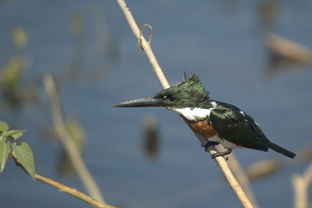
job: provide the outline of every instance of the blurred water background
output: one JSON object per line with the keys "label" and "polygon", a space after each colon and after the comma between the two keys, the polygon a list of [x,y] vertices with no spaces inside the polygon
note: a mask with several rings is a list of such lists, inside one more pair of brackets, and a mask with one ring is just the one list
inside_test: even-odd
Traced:
{"label": "blurred water background", "polygon": [[[214,161],[204,152],[196,138],[180,118],[171,112],[156,108],[130,109],[112,108],[113,104],[129,99],[152,95],[161,89],[144,55],[140,49],[115,1],[69,1],[1,0],[0,5],[0,70],[5,70],[9,63],[22,67],[17,98],[1,95],[0,120],[6,121],[12,128],[27,130],[24,139],[31,144],[35,155],[37,172],[45,176],[50,177],[83,191],[82,185],[74,175],[66,173],[60,161],[62,150],[51,129],[52,124],[49,102],[42,83],[43,76],[49,73],[55,77],[61,100],[62,109],[65,117],[74,119],[82,126],[86,138],[83,154],[86,164],[100,187],[108,203],[122,207],[242,207],[225,183]],[[213,99],[228,102],[238,106],[254,117],[271,140],[296,152],[312,145],[311,138],[312,74],[311,65],[277,65],[272,62],[272,54],[266,49],[265,38],[268,31],[287,38],[308,48],[312,48],[312,2],[308,0],[286,1],[263,0],[253,1],[224,0],[218,1],[180,1],[172,0],[144,1],[135,0],[127,2],[140,26],[147,23],[153,26],[153,49],[171,84],[180,83],[184,72],[198,74]],[[11,162],[0,176],[0,207],[8,208],[27,207],[88,207],[84,203],[39,182],[34,182]],[[303,173],[309,162],[296,162],[285,158],[286,166],[275,174],[264,179],[250,182],[257,202],[262,207],[293,207],[292,174]],[[257,161],[273,158],[285,159],[272,151],[266,153],[245,149],[234,151],[242,166],[246,167]],[[157,122],[158,140],[154,141],[157,148],[151,147],[154,157],[150,158],[143,148],[151,144],[144,142],[143,123],[147,116],[152,116]]]}

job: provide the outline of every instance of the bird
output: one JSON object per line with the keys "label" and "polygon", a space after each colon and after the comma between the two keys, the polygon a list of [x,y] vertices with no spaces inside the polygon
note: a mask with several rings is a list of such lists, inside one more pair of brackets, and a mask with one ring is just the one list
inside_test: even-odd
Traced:
{"label": "bird", "polygon": [[294,158],[296,154],[274,143],[268,139],[261,129],[259,125],[255,122],[253,118],[239,108],[231,104],[214,100],[210,98],[209,93],[205,89],[200,81],[198,76],[194,73],[187,78],[184,75],[184,81],[174,86],[162,90],[154,95],[154,96],[125,101],[114,105],[116,107],[161,107],[177,113],[182,117],[199,138],[202,141],[206,142],[201,144],[207,152],[209,147],[221,144],[225,149],[226,151],[214,153],[211,158],[214,158],[230,154],[234,148],[248,148],[266,152],[270,149],[290,158]]}

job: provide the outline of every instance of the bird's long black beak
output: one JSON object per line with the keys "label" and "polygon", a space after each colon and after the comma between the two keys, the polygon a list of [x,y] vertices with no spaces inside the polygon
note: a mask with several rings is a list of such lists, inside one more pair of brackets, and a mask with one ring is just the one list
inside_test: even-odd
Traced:
{"label": "bird's long black beak", "polygon": [[151,97],[146,97],[144,98],[136,99],[123,102],[122,102],[118,104],[112,105],[115,107],[157,107],[164,106],[164,104],[162,100],[157,98]]}

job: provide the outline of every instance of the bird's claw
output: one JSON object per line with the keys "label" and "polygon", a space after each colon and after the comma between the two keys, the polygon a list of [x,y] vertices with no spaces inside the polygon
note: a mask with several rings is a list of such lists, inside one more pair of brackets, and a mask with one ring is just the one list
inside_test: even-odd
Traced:
{"label": "bird's claw", "polygon": [[221,156],[223,157],[231,153],[232,151],[232,149],[230,148],[228,149],[227,150],[223,152],[219,152],[215,153],[212,155],[211,154],[212,159],[216,159],[214,158]]}
{"label": "bird's claw", "polygon": [[[231,153],[232,151],[232,149],[230,148],[225,151],[223,152],[218,152],[211,155],[212,159],[216,159],[214,158],[221,156],[223,157]],[[206,152],[208,151],[211,146],[215,146],[221,144],[218,142],[213,141],[209,141],[204,145],[201,146],[204,147]],[[228,159],[227,157],[226,160]]]}
{"label": "bird's claw", "polygon": [[213,141],[209,141],[204,145],[201,146],[204,147],[206,152],[208,151],[209,147],[219,145],[220,143]]}

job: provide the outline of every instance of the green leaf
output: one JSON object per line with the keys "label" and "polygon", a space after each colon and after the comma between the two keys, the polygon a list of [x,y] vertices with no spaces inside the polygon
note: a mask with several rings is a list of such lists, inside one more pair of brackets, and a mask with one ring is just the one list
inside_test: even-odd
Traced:
{"label": "green leaf", "polygon": [[5,131],[4,137],[9,137],[15,140],[16,140],[23,136],[24,132],[23,130],[10,130],[6,132]]}
{"label": "green leaf", "polygon": [[8,130],[9,128],[7,124],[5,122],[1,121],[0,122],[0,132],[4,132]]}
{"label": "green leaf", "polygon": [[12,153],[14,158],[18,165],[20,165],[34,180],[35,174],[35,167],[33,155],[31,147],[27,144],[28,143],[23,142],[22,143],[15,146],[14,145],[13,151]]}
{"label": "green leaf", "polygon": [[10,152],[10,143],[3,141],[5,140],[0,140],[0,162],[1,164],[0,169],[0,173],[3,172],[4,169],[8,158],[8,156]]}

